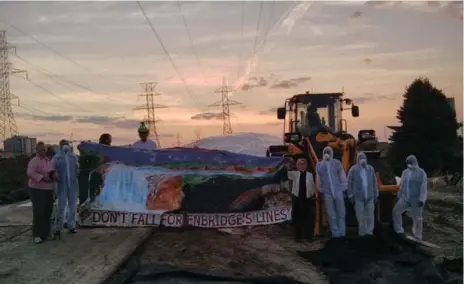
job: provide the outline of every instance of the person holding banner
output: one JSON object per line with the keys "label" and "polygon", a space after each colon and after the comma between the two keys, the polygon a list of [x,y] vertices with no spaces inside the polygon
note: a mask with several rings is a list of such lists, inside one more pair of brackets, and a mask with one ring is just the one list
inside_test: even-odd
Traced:
{"label": "person holding banner", "polygon": [[[79,159],[79,168],[80,170],[78,179],[79,193],[79,204],[81,205],[85,203],[90,196],[91,199],[94,195],[94,191],[96,187],[97,187],[101,180],[101,176],[94,170],[102,164],[109,160],[105,157],[101,157],[94,153],[86,153],[85,151],[81,151]],[[102,133],[99,138],[99,144],[102,145],[111,146],[112,140],[112,136],[108,133]]]}
{"label": "person holding banner", "polygon": [[141,122],[141,124],[138,130],[138,135],[139,133],[140,140],[136,141],[132,146],[133,148],[144,149],[156,149],[157,147],[156,143],[152,140],[148,139],[149,133],[149,129],[146,127],[144,122]]}
{"label": "person holding banner", "polygon": [[294,229],[294,234],[296,241],[300,242],[303,238],[309,241],[313,239],[314,231],[315,205],[314,190],[314,179],[312,174],[307,171],[308,167],[308,161],[304,158],[298,158],[296,164],[296,171],[294,170],[288,171],[288,179],[292,181],[292,186],[291,190],[292,198],[292,222]]}

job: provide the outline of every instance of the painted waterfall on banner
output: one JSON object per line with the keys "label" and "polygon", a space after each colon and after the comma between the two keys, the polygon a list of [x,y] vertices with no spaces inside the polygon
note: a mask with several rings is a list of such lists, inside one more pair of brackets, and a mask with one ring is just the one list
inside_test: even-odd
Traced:
{"label": "painted waterfall on banner", "polygon": [[82,225],[138,226],[159,225],[163,220],[173,226],[181,226],[186,216],[190,225],[202,227],[225,227],[283,222],[290,218],[289,210],[290,200],[288,193],[282,191],[280,184],[285,174],[282,158],[266,158],[221,151],[185,148],[177,148],[158,150],[143,150],[120,147],[113,147],[90,143],[80,143],[79,148],[81,155],[100,156],[100,165],[91,175],[89,188],[94,193],[90,202],[81,213]]}

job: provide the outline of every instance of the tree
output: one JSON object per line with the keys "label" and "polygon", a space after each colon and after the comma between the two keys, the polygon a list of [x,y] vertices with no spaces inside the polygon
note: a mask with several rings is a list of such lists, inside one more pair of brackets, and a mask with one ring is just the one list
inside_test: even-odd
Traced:
{"label": "tree", "polygon": [[405,169],[405,160],[407,156],[412,154],[416,156],[421,167],[430,175],[439,171],[446,171],[452,160],[453,160],[455,144],[457,140],[457,134],[458,124],[456,119],[456,115],[443,92],[432,85],[427,78],[419,78],[414,80],[412,84],[406,88],[403,105],[399,109],[396,116],[402,125],[395,130],[390,139],[393,142],[389,157],[390,162],[395,169],[398,175],[401,169]]}

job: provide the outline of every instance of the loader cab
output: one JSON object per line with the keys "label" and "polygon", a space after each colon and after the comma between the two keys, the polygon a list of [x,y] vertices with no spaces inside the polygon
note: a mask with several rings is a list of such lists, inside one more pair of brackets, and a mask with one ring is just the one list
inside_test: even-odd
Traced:
{"label": "loader cab", "polygon": [[347,128],[346,120],[342,119],[342,111],[349,108],[343,107],[351,104],[352,117],[359,117],[359,107],[353,104],[351,100],[343,98],[343,93],[326,93],[312,94],[307,92],[303,94],[298,94],[286,100],[284,107],[277,109],[277,117],[284,120],[285,133],[292,133],[296,132],[300,133],[304,136],[310,136],[310,134],[322,129],[333,133],[346,132]]}

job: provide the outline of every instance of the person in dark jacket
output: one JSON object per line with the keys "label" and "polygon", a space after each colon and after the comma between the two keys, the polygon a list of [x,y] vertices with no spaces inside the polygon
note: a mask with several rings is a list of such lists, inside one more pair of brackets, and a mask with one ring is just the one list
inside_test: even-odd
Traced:
{"label": "person in dark jacket", "polygon": [[[95,188],[94,184],[99,184],[101,178],[99,174],[93,171],[106,161],[97,154],[95,153],[81,153],[79,160],[79,170],[80,168],[79,177],[79,204],[81,205],[85,203],[89,197],[93,198],[95,194]],[[112,137],[109,133],[105,133],[100,136],[99,140],[99,144],[111,146],[112,141]],[[89,176],[90,178],[90,184],[89,181]],[[92,184],[92,186],[89,185]]]}
{"label": "person in dark jacket", "polygon": [[307,240],[312,240],[314,233],[315,207],[314,186],[314,179],[312,174],[307,171],[308,167],[308,161],[304,158],[298,158],[296,164],[296,170],[288,171],[288,179],[292,181],[291,193],[292,197],[292,222],[294,229],[295,240],[299,241],[303,238]]}

